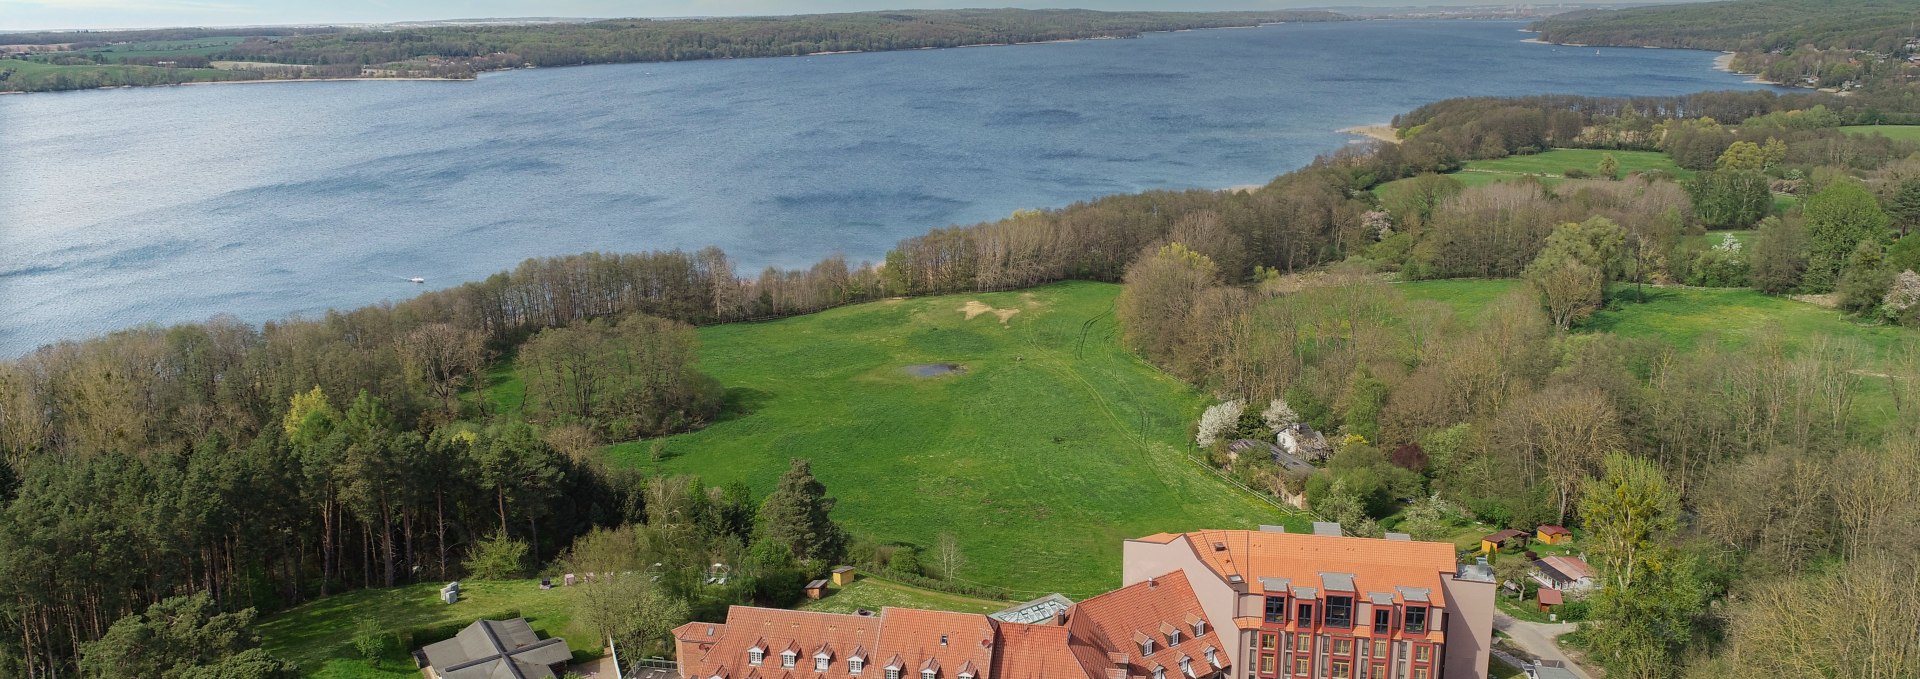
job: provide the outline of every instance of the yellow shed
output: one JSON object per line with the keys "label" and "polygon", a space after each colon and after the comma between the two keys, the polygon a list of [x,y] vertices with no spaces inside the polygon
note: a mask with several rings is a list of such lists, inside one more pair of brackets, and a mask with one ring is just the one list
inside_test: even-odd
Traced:
{"label": "yellow shed", "polygon": [[1554,545],[1565,544],[1571,541],[1572,537],[1571,532],[1562,526],[1554,525],[1539,525],[1536,530],[1535,539],[1545,544]]}
{"label": "yellow shed", "polygon": [[840,586],[844,586],[853,582],[856,578],[856,572],[854,567],[850,566],[842,566],[832,570],[831,577],[833,584]]}

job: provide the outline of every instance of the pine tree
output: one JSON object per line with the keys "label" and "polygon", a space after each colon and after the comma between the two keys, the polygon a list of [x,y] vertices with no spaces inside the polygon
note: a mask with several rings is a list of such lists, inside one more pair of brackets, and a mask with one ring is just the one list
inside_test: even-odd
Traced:
{"label": "pine tree", "polygon": [[809,461],[796,458],[776,489],[764,501],[759,512],[759,534],[762,539],[771,539],[789,547],[797,557],[835,562],[843,555],[846,541],[845,532],[828,516],[837,501],[825,495],[825,487],[812,475]]}
{"label": "pine tree", "polygon": [[1598,164],[1597,170],[1600,177],[1609,180],[1617,180],[1619,177],[1619,165],[1617,159],[1610,153],[1604,153]]}
{"label": "pine tree", "polygon": [[1893,220],[1893,224],[1903,236],[1920,226],[1920,177],[1908,179],[1901,183],[1887,206],[1886,211]]}

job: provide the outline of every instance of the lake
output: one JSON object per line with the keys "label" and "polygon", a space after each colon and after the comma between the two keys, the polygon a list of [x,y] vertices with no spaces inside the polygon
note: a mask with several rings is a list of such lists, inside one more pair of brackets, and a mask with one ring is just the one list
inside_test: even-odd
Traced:
{"label": "lake", "polygon": [[1526,43],[1518,22],[1372,21],[1153,34],[1140,39],[787,58],[596,66],[488,74],[472,82],[327,82],[212,85],[0,97],[0,356],[17,356],[41,344],[150,322],[173,323],[227,314],[255,322],[394,299],[486,277],[531,256],[721,246],[749,273],[767,265],[802,266],[837,251],[856,261],[879,258],[897,240],[937,226],[995,219],[1022,207],[1054,207],[1115,192],[1259,184],[1353,140],[1338,128],[1383,121],[1424,103],[1455,96],[1544,94],[1661,95],[1758,86],[1711,68],[1714,52],[1570,47]]}

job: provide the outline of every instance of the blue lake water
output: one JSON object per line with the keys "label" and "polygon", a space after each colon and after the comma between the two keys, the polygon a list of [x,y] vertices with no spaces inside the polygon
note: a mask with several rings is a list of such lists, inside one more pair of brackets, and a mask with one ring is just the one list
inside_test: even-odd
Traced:
{"label": "blue lake water", "polygon": [[722,246],[747,273],[767,265],[801,266],[838,251],[856,261],[879,258],[896,240],[937,226],[994,219],[1020,208],[1058,206],[1111,193],[1261,183],[1353,139],[1335,132],[1452,96],[1558,93],[1655,95],[1756,87],[1712,68],[1713,52],[1574,48],[1525,43],[1520,22],[1377,21],[1152,34],[1142,39],[790,58],[598,66],[488,74],[472,82],[335,82],[220,85],[0,97],[0,356],[16,356],[40,344],[149,322],[172,323],[229,314],[255,322],[406,297],[423,289],[482,278],[534,255]]}

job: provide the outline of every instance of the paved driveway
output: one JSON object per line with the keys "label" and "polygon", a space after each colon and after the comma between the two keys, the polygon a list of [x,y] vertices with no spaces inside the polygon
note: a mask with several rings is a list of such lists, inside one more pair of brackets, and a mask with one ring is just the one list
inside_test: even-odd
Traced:
{"label": "paved driveway", "polygon": [[1561,661],[1564,666],[1582,679],[1594,679],[1594,675],[1573,661],[1561,651],[1555,640],[1561,635],[1574,631],[1578,625],[1574,623],[1537,623],[1519,620],[1497,611],[1494,616],[1494,628],[1506,633],[1514,646],[1539,659]]}

